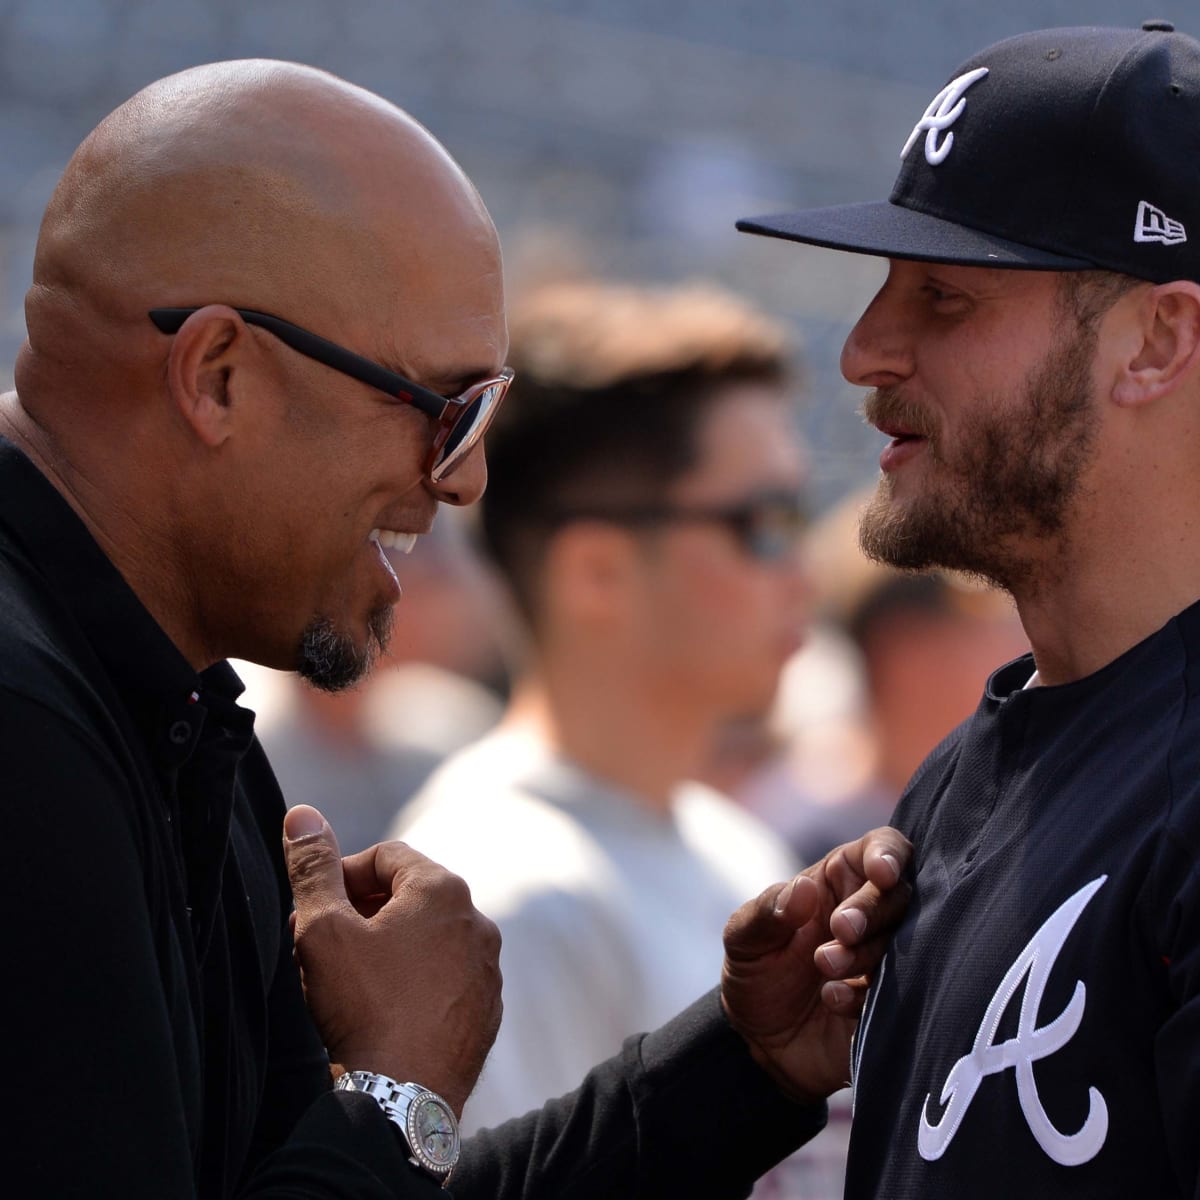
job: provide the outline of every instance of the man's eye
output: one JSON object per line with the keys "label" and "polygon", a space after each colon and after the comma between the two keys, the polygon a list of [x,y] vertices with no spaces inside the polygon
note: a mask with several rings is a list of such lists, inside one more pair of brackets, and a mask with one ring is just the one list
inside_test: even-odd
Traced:
{"label": "man's eye", "polygon": [[922,289],[924,293],[933,304],[941,308],[957,308],[963,306],[966,302],[966,298],[962,293],[944,288],[934,284],[926,284]]}

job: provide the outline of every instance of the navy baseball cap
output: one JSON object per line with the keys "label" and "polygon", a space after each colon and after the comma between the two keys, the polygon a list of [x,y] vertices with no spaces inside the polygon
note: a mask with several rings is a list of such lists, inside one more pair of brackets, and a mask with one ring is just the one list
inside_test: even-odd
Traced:
{"label": "navy baseball cap", "polygon": [[978,266],[1056,270],[1106,269],[1157,282],[1200,278],[1200,43],[1164,21],[1147,21],[1140,31],[1094,27],[1042,30],[1001,41],[966,61],[932,100],[901,150],[902,166],[889,200],[743,219],[736,226],[743,231],[871,255]]}

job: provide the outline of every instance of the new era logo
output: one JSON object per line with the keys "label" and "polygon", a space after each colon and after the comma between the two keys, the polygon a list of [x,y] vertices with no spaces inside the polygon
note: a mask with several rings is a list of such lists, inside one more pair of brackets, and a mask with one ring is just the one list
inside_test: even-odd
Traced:
{"label": "new era logo", "polygon": [[1187,238],[1185,228],[1182,223],[1169,217],[1160,209],[1145,201],[1141,201],[1138,207],[1134,233],[1134,241],[1140,243],[1156,242],[1166,245],[1174,245],[1185,242]]}

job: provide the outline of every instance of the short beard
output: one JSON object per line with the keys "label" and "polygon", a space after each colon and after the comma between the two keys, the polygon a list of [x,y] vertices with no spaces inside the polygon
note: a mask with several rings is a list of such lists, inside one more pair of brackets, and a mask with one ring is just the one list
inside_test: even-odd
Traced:
{"label": "short beard", "polygon": [[302,633],[296,669],[299,676],[316,688],[331,693],[342,692],[364,679],[391,638],[393,608],[389,605],[373,610],[368,621],[368,636],[364,647],[359,648],[349,635],[339,630],[328,617],[315,618]]}
{"label": "short beard", "polygon": [[892,507],[892,480],[885,475],[860,521],[860,545],[875,560],[904,569],[948,568],[979,576],[1010,591],[1023,584],[1028,586],[1043,567],[1014,548],[1013,539],[1032,536],[1044,541],[1057,539],[1061,551],[1068,510],[1080,493],[1083,472],[1091,460],[1094,428],[1092,366],[1097,339],[1094,328],[1078,324],[1069,338],[1058,343],[1030,373],[1015,405],[1000,397],[979,397],[980,409],[951,460],[943,456],[938,430],[926,427],[931,417],[913,411],[894,389],[880,389],[867,398],[866,410],[875,420],[892,420],[928,438],[926,452],[932,459],[929,490],[903,510]]}

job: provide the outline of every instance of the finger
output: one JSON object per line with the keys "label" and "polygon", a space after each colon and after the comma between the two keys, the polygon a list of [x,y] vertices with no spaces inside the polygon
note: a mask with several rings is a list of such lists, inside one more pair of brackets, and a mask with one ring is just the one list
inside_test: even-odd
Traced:
{"label": "finger", "polygon": [[890,943],[890,938],[885,934],[849,948],[838,941],[824,942],[814,953],[814,962],[822,974],[831,979],[844,979],[871,974],[882,959]]}
{"label": "finger", "polygon": [[821,999],[826,1008],[840,1016],[855,1017],[861,1013],[869,988],[869,982],[865,979],[858,979],[828,981],[823,984],[821,990]]}
{"label": "finger", "polygon": [[897,829],[886,826],[869,832],[862,841],[866,843],[863,848],[863,866],[866,877],[884,891],[896,886],[904,876],[911,862],[913,848],[911,842]]}
{"label": "finger", "polygon": [[441,870],[429,859],[403,842],[394,840],[376,844],[341,861],[347,894],[356,904],[389,899],[398,892],[406,880],[428,869]]}
{"label": "finger", "polygon": [[830,933],[845,946],[854,946],[881,933],[893,931],[905,915],[911,898],[911,884],[902,880],[898,885],[882,893],[874,883],[867,883],[839,906],[830,917]]}
{"label": "finger", "polygon": [[911,859],[912,845],[900,831],[889,826],[883,826],[872,830],[844,848],[846,862],[860,878],[867,879],[874,883],[882,890],[886,890],[898,884]]}
{"label": "finger", "polygon": [[308,915],[327,908],[346,904],[347,900],[343,879],[341,854],[334,833],[319,811],[309,805],[299,805],[287,812],[284,819],[284,853],[295,904],[297,922],[302,926]]}
{"label": "finger", "polygon": [[739,908],[728,921],[725,931],[726,954],[733,960],[752,959],[783,948],[792,940],[796,931],[812,919],[818,909],[819,888],[808,876],[800,875],[789,881],[773,885]]}
{"label": "finger", "polygon": [[780,889],[773,902],[772,913],[777,923],[781,922],[793,930],[805,924],[815,916],[819,907],[819,889],[814,880],[801,873]]}
{"label": "finger", "polygon": [[884,826],[871,831],[855,841],[838,847],[824,859],[825,874],[840,900],[844,900],[867,881],[873,882],[882,892],[892,888],[900,881],[911,859],[912,846],[898,830]]}

